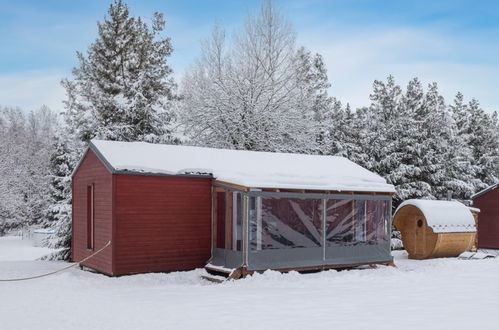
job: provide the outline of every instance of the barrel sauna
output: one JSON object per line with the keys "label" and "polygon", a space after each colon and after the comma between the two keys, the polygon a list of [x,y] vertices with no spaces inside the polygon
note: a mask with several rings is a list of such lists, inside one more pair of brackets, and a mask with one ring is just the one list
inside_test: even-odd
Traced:
{"label": "barrel sauna", "polygon": [[414,199],[403,202],[396,210],[393,223],[397,230],[401,231],[403,244],[411,259],[425,259],[443,257],[455,257],[472,248],[475,242],[476,234],[476,229],[474,217],[470,209],[460,202],[454,201],[418,200]]}

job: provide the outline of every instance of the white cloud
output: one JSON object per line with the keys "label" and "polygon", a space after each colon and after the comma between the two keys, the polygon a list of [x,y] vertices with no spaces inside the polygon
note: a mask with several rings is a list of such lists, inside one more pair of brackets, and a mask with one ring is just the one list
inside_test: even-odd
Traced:
{"label": "white cloud", "polygon": [[25,110],[31,110],[39,108],[41,105],[45,105],[58,112],[63,110],[63,106],[62,101],[64,97],[65,93],[63,88],[60,84],[60,80],[66,75],[59,71],[34,71],[32,72],[26,72],[7,74],[0,74],[0,106],[17,106]]}
{"label": "white cloud", "polygon": [[404,86],[412,77],[419,77],[425,84],[435,81],[439,84],[440,89],[447,101],[451,101],[459,90],[468,98],[476,97],[487,111],[499,110],[499,94],[495,92],[495,86],[499,86],[499,69],[490,56],[497,53],[499,47],[488,42],[486,38],[475,38],[451,35],[438,30],[385,27],[352,32],[346,27],[323,26],[323,27],[300,32],[300,43],[323,55],[327,66],[330,79],[332,83],[331,94],[346,102],[350,102],[353,107],[368,105],[373,80],[383,80],[390,74],[394,75],[398,83]]}

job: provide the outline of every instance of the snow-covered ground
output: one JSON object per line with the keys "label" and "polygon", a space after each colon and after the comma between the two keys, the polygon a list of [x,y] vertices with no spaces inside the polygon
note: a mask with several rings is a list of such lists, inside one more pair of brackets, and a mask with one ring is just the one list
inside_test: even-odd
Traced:
{"label": "snow-covered ground", "polygon": [[[34,247],[32,241],[28,239],[22,239],[21,236],[7,236],[3,237],[0,237],[0,262],[7,261],[36,260],[36,259],[53,252],[54,250],[44,247]],[[0,264],[0,271],[2,268]]]}
{"label": "snow-covered ground", "polygon": [[[404,251],[394,252],[397,268],[390,267],[336,272],[332,271],[310,274],[268,272],[241,280],[216,284],[199,279],[203,270],[165,274],[149,274],[112,278],[74,268],[46,278],[21,282],[0,282],[0,329],[265,329],[499,329],[499,259],[474,260],[440,259],[421,261],[408,260]],[[67,263],[28,260],[28,245],[11,238],[0,238],[0,279],[38,274],[62,268]],[[36,258],[41,250],[31,255]]]}

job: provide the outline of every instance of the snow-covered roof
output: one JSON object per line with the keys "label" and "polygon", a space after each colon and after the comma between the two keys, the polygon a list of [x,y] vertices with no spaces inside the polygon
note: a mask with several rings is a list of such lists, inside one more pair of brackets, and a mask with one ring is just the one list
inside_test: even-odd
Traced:
{"label": "snow-covered roof", "polygon": [[175,175],[209,175],[217,180],[253,188],[302,189],[319,190],[385,192],[394,193],[395,188],[378,175],[342,157],[330,156],[261,152],[207,148],[200,147],[156,144],[141,142],[123,142],[96,140],[92,140],[90,146],[113,172],[127,172]]}
{"label": "snow-covered roof", "polygon": [[499,187],[499,182],[497,183],[492,185],[478,192],[471,196],[471,199],[474,199],[486,193]]}
{"label": "snow-covered roof", "polygon": [[427,222],[428,226],[432,228],[433,232],[438,233],[475,232],[476,230],[474,218],[469,208],[460,202],[454,201],[428,200],[412,199],[404,202],[396,209],[395,215],[403,206],[410,205],[417,207],[423,214]]}

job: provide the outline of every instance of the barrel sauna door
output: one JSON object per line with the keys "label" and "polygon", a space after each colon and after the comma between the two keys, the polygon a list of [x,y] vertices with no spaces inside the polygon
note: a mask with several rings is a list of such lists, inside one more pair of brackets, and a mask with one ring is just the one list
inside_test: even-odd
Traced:
{"label": "barrel sauna door", "polygon": [[421,216],[415,216],[414,220],[415,228],[415,253],[417,257],[423,256],[425,252],[426,242],[426,232],[424,224],[424,222]]}

